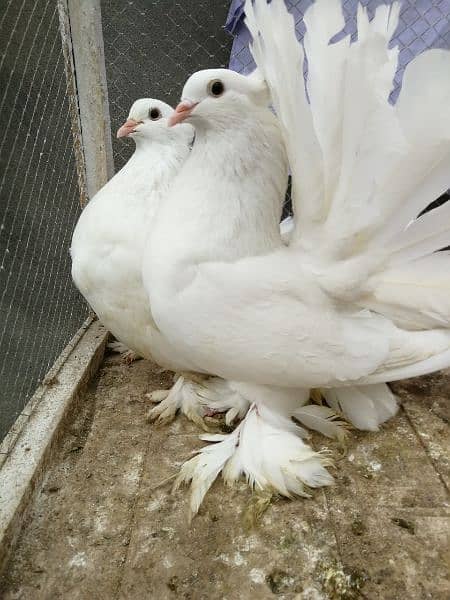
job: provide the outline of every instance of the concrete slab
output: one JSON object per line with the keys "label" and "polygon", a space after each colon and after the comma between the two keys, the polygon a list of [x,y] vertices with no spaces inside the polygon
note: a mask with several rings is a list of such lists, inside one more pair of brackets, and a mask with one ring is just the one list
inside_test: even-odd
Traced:
{"label": "concrete slab", "polygon": [[350,433],[346,455],[339,457],[339,448],[320,436],[313,437],[315,447],[331,446],[337,458],[336,487],[315,492],[312,499],[289,501],[252,494],[244,484],[230,490],[217,481],[190,527],[187,523],[187,492],[183,489],[172,495],[168,481],[192,450],[200,446],[197,428],[182,418],[165,428],[145,423],[147,406],[143,393],[170,384],[170,377],[145,360],[125,367],[118,357],[108,356],[61,442],[60,449],[35,501],[13,557],[0,584],[1,599],[176,599],[288,599],[306,600],[366,598],[388,600],[449,598],[449,550],[450,516],[448,493],[443,481],[445,462],[430,455],[439,442],[439,458],[448,451],[436,398],[449,394],[450,375],[436,376],[428,398],[426,378],[419,394],[408,381],[396,387],[406,406],[379,434]]}
{"label": "concrete slab", "polygon": [[1,445],[2,459],[0,466],[0,573],[7,559],[11,548],[20,532],[22,522],[52,458],[52,451],[59,438],[65,431],[65,425],[72,420],[72,412],[80,395],[98,368],[103,356],[108,334],[99,322],[88,319],[63,352]]}
{"label": "concrete slab", "polygon": [[446,487],[450,492],[450,388],[449,384],[450,376],[450,369],[443,373],[436,373],[420,378],[399,382],[392,386],[403,402],[405,412],[415,432],[426,451],[427,455],[439,474]]}

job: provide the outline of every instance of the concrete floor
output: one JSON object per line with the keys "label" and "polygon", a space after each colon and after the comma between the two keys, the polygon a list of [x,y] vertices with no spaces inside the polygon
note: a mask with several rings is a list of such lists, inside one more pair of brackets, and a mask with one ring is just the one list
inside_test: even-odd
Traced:
{"label": "concrete floor", "polygon": [[387,600],[444,599],[450,598],[450,510],[448,490],[450,479],[449,404],[450,374],[440,374],[394,386],[405,407],[377,434],[350,432],[345,456],[336,445],[317,435],[313,441],[315,447],[332,447],[336,460],[336,486],[315,492],[310,500],[291,501],[254,495],[243,484],[231,490],[217,481],[192,525],[187,526],[187,494],[185,488],[172,495],[169,484],[161,485],[200,443],[197,428],[181,417],[165,428],[147,424],[144,416],[148,408],[143,393],[167,385],[172,379],[144,360],[125,367],[117,356],[108,356],[92,384],[46,478],[0,586],[2,600],[143,599],[298,599],[305,600],[362,598]]}

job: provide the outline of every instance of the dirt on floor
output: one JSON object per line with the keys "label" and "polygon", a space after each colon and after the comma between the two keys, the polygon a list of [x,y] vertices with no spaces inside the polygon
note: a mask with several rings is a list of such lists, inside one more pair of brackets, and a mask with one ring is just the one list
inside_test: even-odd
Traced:
{"label": "dirt on floor", "polygon": [[181,417],[168,426],[153,426],[144,419],[149,406],[144,393],[169,385],[172,377],[145,360],[126,366],[114,355],[107,357],[96,379],[91,385],[46,477],[0,586],[2,600],[142,599],[239,600],[272,598],[306,600],[367,598],[387,600],[444,599],[450,598],[450,510],[448,488],[450,479],[449,406],[450,374],[441,374],[394,385],[404,407],[379,433],[350,432],[345,450],[319,435],[313,438],[315,448],[330,447],[336,460],[336,486],[313,492],[312,499],[287,500],[253,493],[243,484],[227,489],[221,480],[215,483],[193,524],[187,525],[187,489],[171,494],[170,478],[192,451],[202,446],[198,428]]}

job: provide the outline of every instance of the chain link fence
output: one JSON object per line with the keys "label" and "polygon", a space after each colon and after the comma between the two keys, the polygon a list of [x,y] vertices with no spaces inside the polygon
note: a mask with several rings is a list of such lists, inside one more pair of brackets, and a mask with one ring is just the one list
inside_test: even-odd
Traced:
{"label": "chain link fence", "polygon": [[[401,7],[399,24],[393,38],[392,44],[399,45],[399,67],[395,78],[393,92],[391,98],[394,102],[398,96],[405,67],[413,58],[425,50],[431,48],[450,48],[450,0],[400,0]],[[250,36],[244,24],[243,8],[246,0],[232,0],[230,10],[226,25],[226,29],[235,36],[230,63],[230,67],[238,72],[247,73],[251,72],[255,67],[248,45]],[[346,24],[342,32],[334,37],[335,42],[350,34],[353,41],[356,37],[356,22],[357,8],[359,4],[367,7],[371,19],[377,7],[384,4],[391,5],[395,0],[341,0]],[[285,0],[288,9],[295,19],[298,40],[302,40],[306,30],[303,19],[306,10],[313,4],[313,0]]]}
{"label": "chain link fence", "polygon": [[[112,128],[114,133],[125,119],[133,102],[140,97],[151,97],[163,100],[174,106],[179,102],[182,88],[189,75],[202,68],[228,67],[232,41],[224,28],[230,4],[229,0],[187,0],[183,1],[163,0],[102,0],[101,4],[107,78]],[[116,171],[123,166],[134,150],[134,142],[118,140],[114,137],[113,148]]]}
{"label": "chain link fence", "polygon": [[60,32],[58,8],[56,0],[3,0],[0,14],[0,207],[0,442],[57,357],[87,316],[88,309],[71,282],[69,248],[72,231],[80,211],[80,197],[65,72],[65,64]]}

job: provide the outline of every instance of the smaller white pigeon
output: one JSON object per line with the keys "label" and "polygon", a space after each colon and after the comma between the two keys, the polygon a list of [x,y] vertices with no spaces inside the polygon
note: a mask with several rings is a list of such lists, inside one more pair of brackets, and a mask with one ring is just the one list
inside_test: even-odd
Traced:
{"label": "smaller white pigeon", "polygon": [[169,105],[155,99],[139,99],[133,104],[126,122],[118,131],[117,137],[130,137],[136,142],[136,150],[128,162],[91,200],[82,213],[74,231],[71,248],[73,280],[102,322],[124,346],[145,357],[153,355],[153,337],[159,335],[151,314],[150,306],[142,285],[141,260],[149,225],[160,203],[164,198],[172,181],[189,153],[189,145],[193,136],[192,127],[167,128],[167,120],[174,110]]}
{"label": "smaller white pigeon", "polygon": [[117,132],[117,137],[133,138],[137,148],[128,162],[90,201],[82,213],[74,231],[71,248],[73,281],[102,322],[118,341],[113,343],[113,350],[121,353],[125,360],[130,362],[137,356],[152,359],[163,367],[178,372],[172,390],[159,390],[148,395],[153,402],[161,402],[149,412],[150,418],[165,422],[172,420],[178,410],[200,425],[204,426],[203,416],[211,413],[226,412],[227,423],[245,415],[248,403],[235,393],[231,384],[216,377],[199,383],[191,372],[195,370],[187,359],[180,360],[177,351],[159,331],[154,322],[148,297],[143,286],[141,264],[147,237],[151,234],[153,218],[189,153],[193,138],[193,128],[187,124],[169,128],[168,119],[174,112],[172,107],[156,99],[144,98],[136,101],[132,106],[127,120]]}

